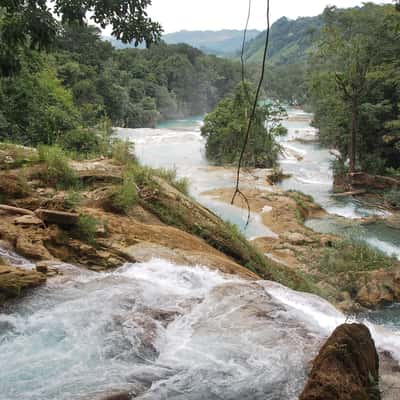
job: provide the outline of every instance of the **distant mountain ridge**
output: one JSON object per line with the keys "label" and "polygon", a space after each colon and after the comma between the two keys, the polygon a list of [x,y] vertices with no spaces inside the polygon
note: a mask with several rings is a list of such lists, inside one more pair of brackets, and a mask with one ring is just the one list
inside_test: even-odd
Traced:
{"label": "distant mountain ridge", "polygon": [[[177,32],[163,35],[163,39],[166,43],[170,44],[185,43],[197,48],[209,54],[213,54],[223,56],[233,55],[239,51],[242,45],[243,37],[243,30],[224,30],[212,31],[208,30],[202,31],[190,31],[184,30]],[[249,30],[247,34],[247,40],[250,40],[258,36],[261,32],[257,30]]]}
{"label": "distant mountain ridge", "polygon": [[[233,56],[241,49],[243,38],[243,31],[239,30],[225,30],[227,29],[214,31],[209,30],[201,31],[192,31],[184,30],[163,35],[162,40],[169,44],[185,43],[201,50],[205,53],[228,57]],[[104,39],[109,41],[114,47],[119,49],[136,47],[132,44],[125,44],[118,40],[112,37],[104,37]],[[249,30],[247,34],[247,40],[249,41],[259,35],[262,32],[258,30]]]}
{"label": "distant mountain ridge", "polygon": [[[322,14],[314,17],[303,17],[293,20],[283,17],[278,20],[272,25],[270,33],[270,42],[268,56],[269,62],[276,65],[283,64],[296,64],[305,62],[312,47],[324,24]],[[246,53],[249,62],[261,62],[264,49],[266,34],[266,30],[248,42]]]}
{"label": "distant mountain ridge", "polygon": [[[278,20],[271,26],[268,59],[271,64],[279,65],[300,64],[306,62],[309,53],[318,37],[324,23],[322,14],[314,17],[303,17],[293,20],[283,17]],[[243,34],[243,30],[194,31],[182,30],[182,31],[166,34],[161,38],[168,44],[185,43],[201,50],[205,53],[225,57],[238,58],[242,46]],[[265,43],[266,31],[249,30],[247,36],[246,57],[249,62],[257,63],[261,62]],[[117,48],[135,47],[132,45],[126,45],[115,39],[109,37],[104,39],[109,41]]]}

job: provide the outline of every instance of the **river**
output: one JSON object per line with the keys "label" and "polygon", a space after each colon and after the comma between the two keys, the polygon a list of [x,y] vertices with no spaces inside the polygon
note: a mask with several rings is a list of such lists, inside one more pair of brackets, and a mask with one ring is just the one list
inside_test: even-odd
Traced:
{"label": "river", "polygon": [[[345,317],[326,301],[316,296],[293,291],[275,283],[266,281],[250,282],[201,267],[187,267],[156,259],[146,263],[127,264],[111,273],[95,273],[64,264],[58,266],[63,273],[15,304],[11,304],[0,316],[0,399],[5,400],[86,400],[100,399],[105,394],[126,391],[136,394],[138,399],[225,400],[296,400],[304,385],[309,364],[323,341],[337,325],[345,321]],[[368,323],[379,348],[388,350],[400,361],[400,333]],[[30,263],[13,253],[2,251],[2,256],[20,267],[31,267]]]}
{"label": "river", "polygon": [[[381,222],[363,224],[363,218],[374,216],[382,217],[387,216],[388,212],[350,197],[338,198],[333,196],[333,177],[330,164],[335,157],[328,149],[322,147],[318,142],[317,130],[311,126],[312,115],[297,109],[288,109],[288,118],[284,123],[289,133],[279,139],[284,149],[280,162],[283,172],[292,176],[282,181],[280,187],[285,190],[299,190],[313,197],[328,213],[327,217],[305,221],[307,226],[319,232],[356,237],[391,256],[400,258],[400,235],[398,230],[393,229]],[[159,124],[156,129],[123,129],[118,132],[120,137],[135,142],[135,152],[141,162],[154,167],[175,168],[179,176],[188,178],[191,184],[190,189],[191,195],[201,203],[214,211],[224,219],[236,224],[249,239],[265,236],[275,236],[272,232],[262,224],[260,214],[253,213],[249,225],[246,227],[247,213],[243,210],[202,194],[215,188],[234,187],[235,179],[235,169],[211,167],[205,156],[205,142],[200,133],[202,116],[192,118],[165,122]],[[391,308],[371,314],[372,320],[399,328],[400,324],[400,304],[395,304]],[[263,179],[246,179],[246,173],[243,180],[243,185],[256,186],[266,191],[272,190],[267,184],[262,185]],[[253,173],[262,177],[262,170]]]}
{"label": "river", "polygon": [[[267,400],[297,399],[305,382],[309,364],[321,344],[337,325],[347,318],[326,301],[317,296],[293,291],[276,283],[266,281],[250,282],[201,267],[178,266],[164,260],[155,259],[145,263],[127,264],[112,272],[97,273],[65,264],[57,266],[64,275],[50,279],[47,284],[14,303],[10,303],[0,316],[0,400],[94,400],[112,392],[126,390],[136,395],[138,399],[207,400]],[[204,142],[199,133],[201,118],[164,124],[157,129],[120,130],[119,134],[135,141],[137,155],[143,163],[155,166],[176,167],[179,175],[191,178],[191,193],[204,204],[243,228],[246,215],[241,209],[224,204],[202,194],[205,190],[233,185],[233,171],[208,166],[203,154]],[[395,321],[396,308],[385,310],[388,315],[368,315],[368,324],[379,348],[390,352],[400,362],[400,327]],[[262,225],[258,215],[253,213],[251,224],[245,231],[249,238],[274,234]],[[32,268],[32,264],[12,252],[0,250],[0,256],[23,268]],[[330,186],[324,181],[324,186],[313,183],[320,188],[320,195],[314,197],[321,203]],[[314,146],[316,151],[325,152],[315,144],[299,144],[290,142],[297,152],[301,146]],[[290,122],[294,135],[299,128],[309,131],[310,127],[298,128],[298,122]],[[327,162],[318,162],[322,174],[329,171]],[[286,169],[296,169],[290,160],[284,163]],[[302,163],[306,163],[305,153]]]}
{"label": "river", "polygon": [[[330,166],[334,156],[329,150],[321,147],[318,142],[317,130],[310,126],[312,115],[292,108],[289,112],[289,119],[284,122],[289,134],[279,139],[285,151],[280,161],[283,172],[292,176],[288,179],[283,180],[280,186],[286,190],[299,190],[313,197],[329,214],[326,218],[307,221],[307,226],[323,233],[332,233],[356,235],[368,243],[389,255],[400,259],[400,235],[398,231],[387,226],[381,222],[364,224],[362,218],[373,216],[382,217],[390,213],[373,206],[369,206],[352,198],[333,198],[333,178]],[[192,195],[203,204],[210,208],[223,218],[237,224],[244,232],[248,238],[273,235],[270,231],[266,230],[257,214],[252,215],[251,223],[246,227],[247,214],[242,210],[220,202],[201,193],[214,189],[234,186],[235,171],[231,169],[211,167],[206,160],[204,153],[205,142],[200,133],[202,116],[189,119],[165,122],[158,125],[157,129],[125,129],[118,131],[121,137],[135,142],[136,154],[141,162],[154,167],[175,168],[180,176],[188,178],[191,183],[190,190]],[[257,185],[266,191],[271,190],[268,186],[258,182],[249,181],[250,185]]]}

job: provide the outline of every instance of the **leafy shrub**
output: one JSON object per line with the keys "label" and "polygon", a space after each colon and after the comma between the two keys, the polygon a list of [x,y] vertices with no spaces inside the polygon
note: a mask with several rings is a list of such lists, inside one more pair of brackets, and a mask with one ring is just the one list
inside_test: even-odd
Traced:
{"label": "leafy shrub", "polygon": [[362,159],[361,162],[361,168],[365,171],[371,174],[381,174],[385,173],[386,165],[386,161],[377,154],[365,154]]}
{"label": "leafy shrub", "polygon": [[269,183],[274,184],[276,184],[282,181],[288,175],[285,175],[283,171],[280,167],[276,166],[272,168],[272,172],[269,174],[267,178]]}
{"label": "leafy shrub", "polygon": [[124,141],[119,139],[115,139],[112,143],[111,148],[111,157],[117,162],[121,164],[125,165],[132,162],[136,162],[136,158],[134,154],[134,143],[128,141]]}
{"label": "leafy shrub", "polygon": [[276,136],[284,136],[288,134],[288,130],[285,126],[281,125],[279,125],[275,128],[275,132],[274,132]]}
{"label": "leafy shrub", "polygon": [[157,170],[150,167],[144,166],[137,164],[131,164],[128,168],[128,173],[132,175],[138,187],[156,187],[157,185],[153,178],[157,175]]}
{"label": "leafy shrub", "polygon": [[391,167],[386,169],[386,174],[391,176],[394,177],[400,177],[400,168],[393,168]]}
{"label": "leafy shrub", "polygon": [[90,156],[94,156],[103,154],[104,147],[104,138],[96,130],[90,129],[76,129],[70,131],[66,133],[60,138],[59,143],[65,150],[77,153],[78,158],[86,158]]}
{"label": "leafy shrub", "polygon": [[89,215],[81,215],[79,218],[79,222],[72,232],[75,237],[87,243],[92,244],[96,244],[97,227],[99,223],[95,218]]}
{"label": "leafy shrub", "polygon": [[68,158],[63,150],[58,146],[43,146],[38,147],[39,159],[42,162],[44,167],[40,174],[40,178],[47,184],[53,185],[60,188],[68,188],[77,186],[78,180],[74,170],[70,166],[68,162]]}
{"label": "leafy shrub", "polygon": [[135,175],[132,169],[130,169],[124,173],[124,179],[122,185],[117,186],[113,188],[108,197],[108,202],[112,210],[121,213],[127,213],[138,202],[139,198],[137,186],[135,180]]}
{"label": "leafy shrub", "polygon": [[384,194],[384,198],[387,203],[396,208],[400,208],[400,189],[398,188],[394,188]]}

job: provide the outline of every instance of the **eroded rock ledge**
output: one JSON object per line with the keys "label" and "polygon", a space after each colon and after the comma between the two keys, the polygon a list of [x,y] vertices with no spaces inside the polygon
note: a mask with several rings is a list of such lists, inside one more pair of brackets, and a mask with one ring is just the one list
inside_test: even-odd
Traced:
{"label": "eroded rock ledge", "polygon": [[42,284],[46,281],[46,275],[45,275],[34,270],[26,270],[19,268],[4,265],[0,265],[0,305],[2,301],[20,296],[23,292],[27,290],[38,286]]}

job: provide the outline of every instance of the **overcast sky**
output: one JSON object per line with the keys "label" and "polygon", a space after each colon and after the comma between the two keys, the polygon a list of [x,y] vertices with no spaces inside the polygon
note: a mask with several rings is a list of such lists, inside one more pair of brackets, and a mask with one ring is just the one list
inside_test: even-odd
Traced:
{"label": "overcast sky", "polygon": [[[243,25],[247,14],[248,0],[153,0],[149,13],[152,18],[161,23],[166,33],[178,31],[183,29],[192,30],[243,29]],[[352,0],[270,0],[271,8],[271,18],[273,22],[283,16],[293,19],[302,16],[312,16],[320,14],[327,5],[335,5],[339,7],[349,7],[360,5],[366,1]],[[266,23],[266,0],[252,0],[253,6],[250,27],[261,30],[265,29]],[[391,3],[391,0],[374,0],[373,2],[378,4]]]}

